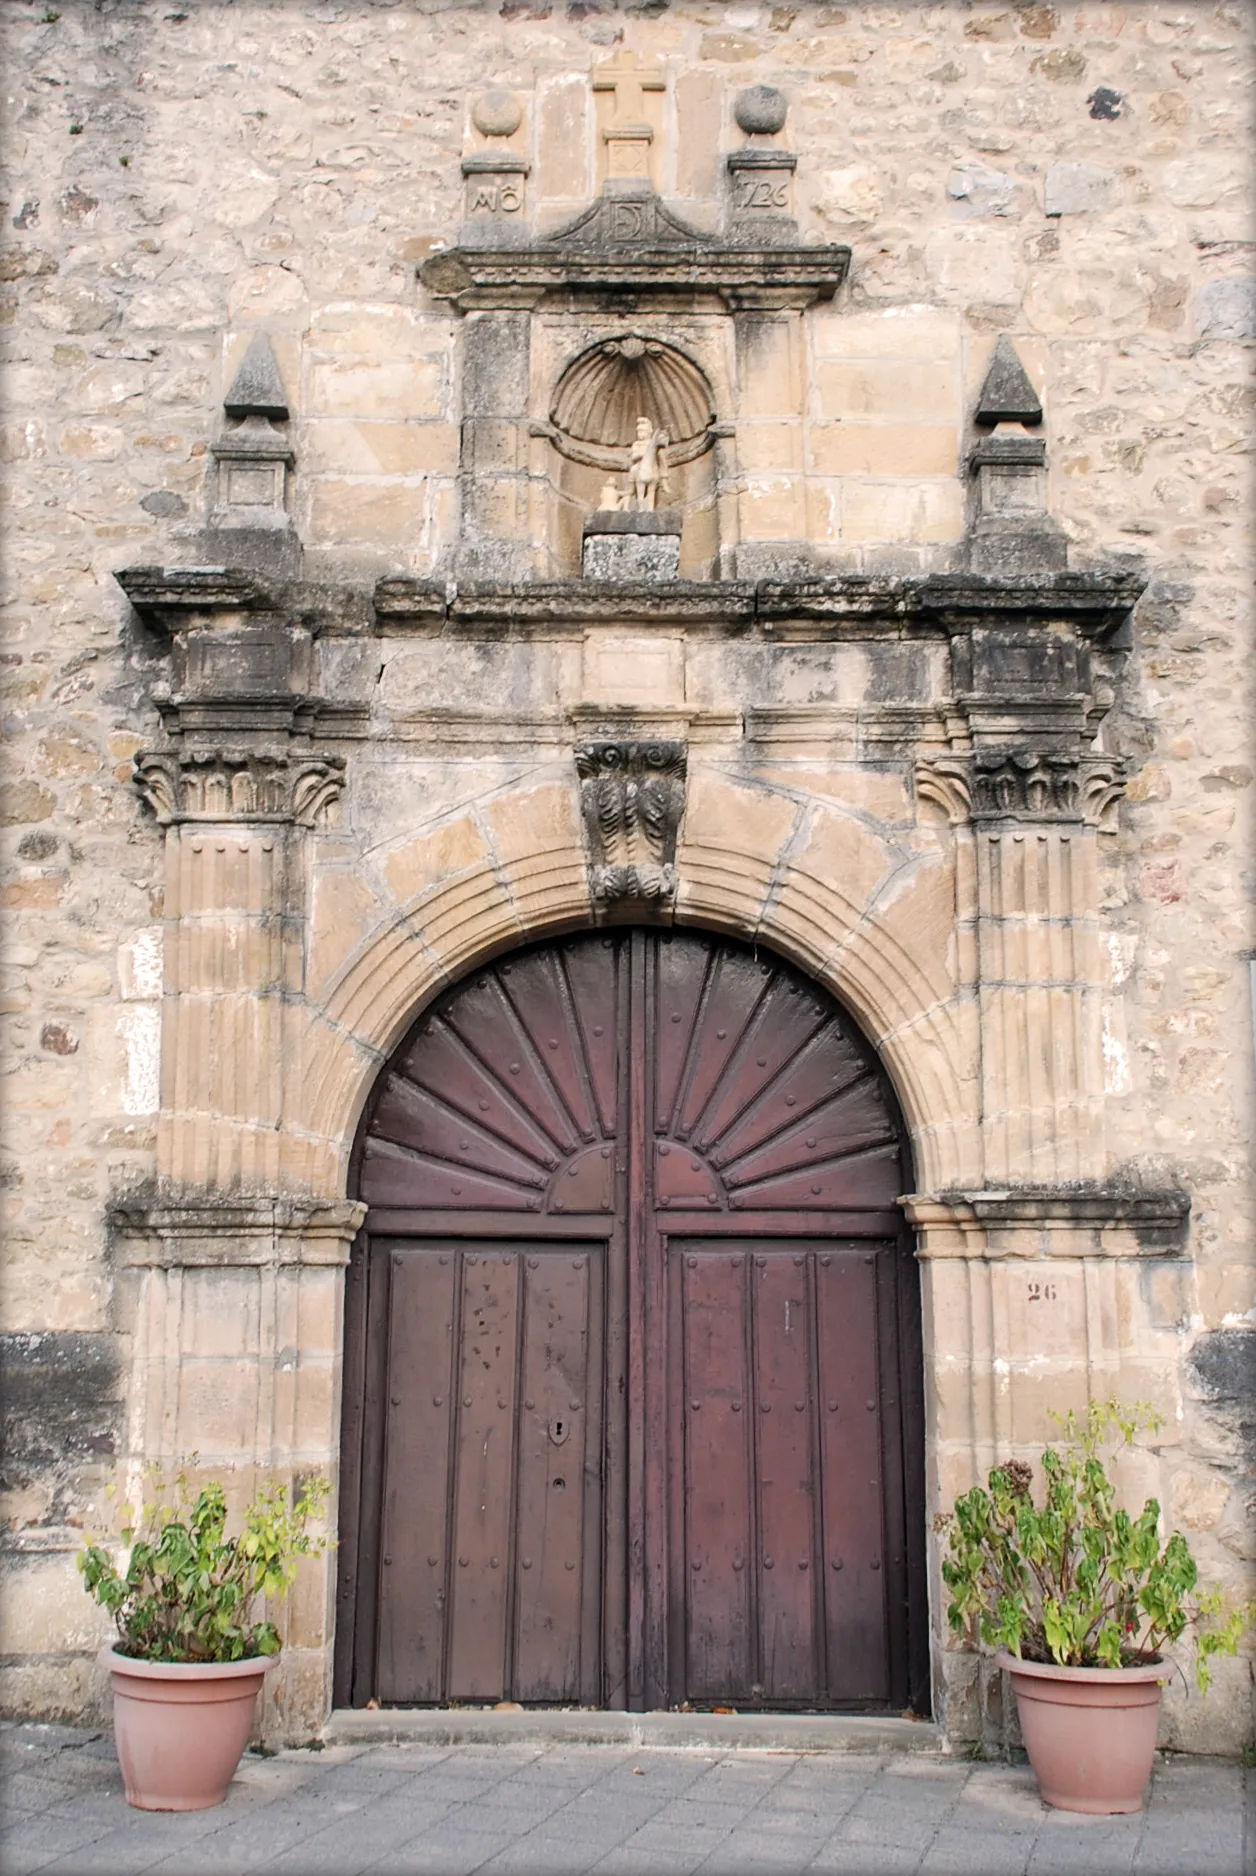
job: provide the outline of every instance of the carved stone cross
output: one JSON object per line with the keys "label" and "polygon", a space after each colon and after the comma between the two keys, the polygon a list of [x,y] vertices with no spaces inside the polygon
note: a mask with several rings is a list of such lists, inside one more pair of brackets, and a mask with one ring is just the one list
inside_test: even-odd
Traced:
{"label": "carved stone cross", "polygon": [[602,139],[606,147],[607,179],[647,182],[651,180],[650,146],[655,135],[646,94],[664,92],[665,82],[659,58],[634,54],[625,48],[597,67],[592,75],[593,92],[612,95],[610,121],[603,126]]}
{"label": "carved stone cross", "polygon": [[660,68],[661,62],[657,57],[637,55],[625,48],[595,68],[592,79],[592,90],[614,93],[615,100],[613,121],[617,123],[636,123],[644,121],[647,116],[645,93],[665,91],[665,81]]}

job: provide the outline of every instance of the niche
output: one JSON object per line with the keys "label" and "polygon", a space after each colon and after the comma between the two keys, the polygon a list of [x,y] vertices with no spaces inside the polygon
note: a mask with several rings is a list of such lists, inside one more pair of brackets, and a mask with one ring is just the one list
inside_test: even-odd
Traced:
{"label": "niche", "polygon": [[716,415],[711,387],[701,368],[679,348],[651,334],[630,332],[602,339],[578,353],[561,372],[552,395],[546,432],[550,440],[551,540],[560,573],[579,574],[584,524],[590,514],[610,506],[631,507],[630,455],[642,419],[664,436],[663,479],[657,491],[657,509],[673,511],[680,517],[680,578],[708,579],[714,576],[718,546],[717,484],[714,447]]}

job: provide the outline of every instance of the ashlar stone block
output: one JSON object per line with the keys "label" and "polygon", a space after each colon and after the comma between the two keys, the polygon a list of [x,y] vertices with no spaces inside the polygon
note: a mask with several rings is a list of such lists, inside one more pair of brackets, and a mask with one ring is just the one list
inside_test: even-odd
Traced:
{"label": "ashlar stone block", "polygon": [[403,481],[383,478],[359,481],[327,477],[312,480],[309,486],[309,520],[305,538],[308,546],[389,547],[406,555],[406,565],[424,539],[428,516],[427,491],[425,481]]}
{"label": "ashlar stone block", "polygon": [[959,424],[960,396],[958,366],[950,361],[867,360],[849,361],[819,361],[816,374],[816,415],[825,421],[871,417],[894,422]]}
{"label": "ashlar stone block", "polygon": [[842,543],[939,543],[959,540],[964,525],[964,490],[957,479],[944,481],[850,481],[842,489]]}
{"label": "ashlar stone block", "polygon": [[308,416],[391,419],[435,419],[445,415],[443,373],[439,362],[431,358],[389,358],[381,360],[348,357],[334,360],[314,359],[309,374],[307,409]]}
{"label": "ashlar stone block", "polygon": [[[810,433],[812,465],[821,474],[849,476],[922,477],[957,475],[959,463],[959,424],[940,425],[852,422],[832,425],[814,425]],[[889,539],[894,537],[884,532],[874,538]]]}
{"label": "ashlar stone block", "polygon": [[307,422],[302,431],[302,469],[308,475],[329,474],[335,476],[410,476],[424,474],[452,476],[458,471],[459,441],[456,427],[438,422],[397,422],[337,418]]}

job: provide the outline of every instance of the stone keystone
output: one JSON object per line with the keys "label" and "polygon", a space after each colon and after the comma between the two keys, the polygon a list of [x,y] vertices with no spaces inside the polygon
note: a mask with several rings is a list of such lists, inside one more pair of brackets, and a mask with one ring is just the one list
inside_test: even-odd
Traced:
{"label": "stone keystone", "polygon": [[1011,341],[1006,334],[1000,334],[979,396],[976,421],[987,426],[1009,421],[1036,425],[1042,423],[1043,413],[1040,400],[1028,378]]}
{"label": "stone keystone", "polygon": [[286,422],[290,414],[285,390],[268,340],[264,332],[257,331],[237,371],[224,401],[226,415],[236,418],[258,416]]}

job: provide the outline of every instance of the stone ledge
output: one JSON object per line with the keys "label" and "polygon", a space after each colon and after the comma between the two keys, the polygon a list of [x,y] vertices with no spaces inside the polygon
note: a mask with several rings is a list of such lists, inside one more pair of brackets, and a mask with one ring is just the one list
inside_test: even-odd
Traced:
{"label": "stone ledge", "polygon": [[293,1265],[342,1265],[348,1262],[350,1246],[367,1210],[363,1202],[347,1200],[324,1201],[283,1198],[245,1200],[228,1198],[165,1206],[115,1205],[108,1214],[119,1265],[125,1268],[156,1268]]}
{"label": "stone ledge", "polygon": [[426,625],[580,625],[606,619],[675,625],[712,624],[771,629],[813,622],[837,637],[843,627],[949,635],[968,632],[975,625],[1068,619],[1088,636],[1101,636],[1121,625],[1143,591],[1143,576],[1124,572],[1058,572],[1006,578],[966,573],[900,578],[845,575],[794,581],[653,581],[576,580],[505,583],[477,582],[445,587],[429,581],[385,577],[375,586],[375,609],[380,628],[403,621]]}
{"label": "stone ledge", "polygon": [[333,1712],[321,1735],[329,1745],[429,1744],[494,1746],[521,1742],[554,1745],[623,1745],[635,1749],[756,1750],[834,1754],[937,1753],[942,1749],[942,1735],[933,1721],[850,1714],[736,1713],[727,1714],[540,1709],[501,1712],[489,1709],[340,1709]]}
{"label": "stone ledge", "polygon": [[[1053,571],[1010,576],[957,573],[897,578],[844,574],[789,581],[568,580],[446,582],[406,577],[381,577],[372,591],[375,630],[553,625],[571,627],[602,621],[749,627],[817,626],[837,637],[843,628],[952,635],[1005,622],[1070,621],[1086,636],[1101,637],[1123,624],[1146,585],[1143,575],[1124,571]],[[364,593],[358,587],[336,589],[297,582],[267,586],[251,575],[231,568],[121,568],[115,576],[137,611],[165,631],[185,627],[198,613],[269,612],[316,634],[343,616],[354,631],[368,628]]]}
{"label": "stone ledge", "polygon": [[1080,1183],[1076,1185],[1005,1187],[926,1195],[910,1194],[900,1200],[908,1219],[923,1233],[918,1254],[926,1258],[1158,1257],[1179,1256],[1186,1247],[1191,1205],[1189,1194],[1177,1188],[1147,1189]]}
{"label": "stone ledge", "polygon": [[674,507],[649,511],[613,510],[599,509],[586,516],[583,525],[583,534],[622,534],[657,535],[680,534],[683,524],[683,511]]}
{"label": "stone ledge", "polygon": [[555,242],[528,248],[449,248],[432,255],[419,270],[424,287],[437,299],[447,300],[460,311],[533,309],[549,298],[632,295],[638,304],[714,302],[728,311],[803,309],[835,295],[849,269],[851,250],[843,245],[803,247],[700,245],[698,236],[666,245],[564,247]]}

